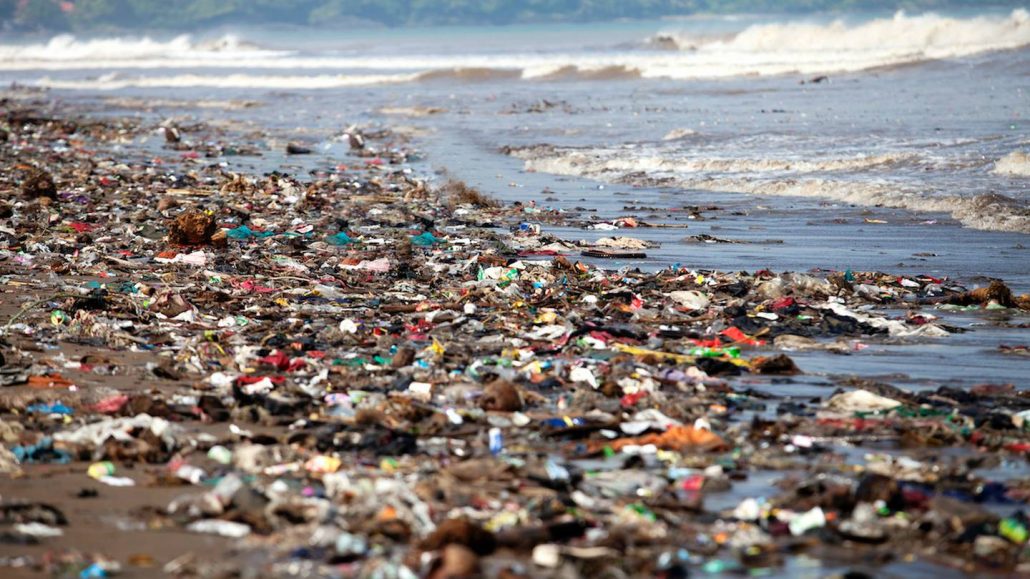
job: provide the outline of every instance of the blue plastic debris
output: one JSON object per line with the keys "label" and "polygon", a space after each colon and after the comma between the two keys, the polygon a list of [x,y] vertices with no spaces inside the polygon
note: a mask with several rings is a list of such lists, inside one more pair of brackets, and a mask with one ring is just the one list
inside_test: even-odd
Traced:
{"label": "blue plastic debris", "polygon": [[417,236],[413,236],[410,241],[413,245],[425,247],[431,246],[441,242],[430,232],[425,232]]}
{"label": "blue plastic debris", "polygon": [[273,236],[276,233],[267,231],[263,232],[255,232],[245,225],[229,230],[226,234],[228,238],[242,240],[253,238],[264,238]]}
{"label": "blue plastic debris", "polygon": [[71,455],[66,451],[53,448],[53,439],[50,437],[44,437],[37,444],[16,446],[10,449],[20,463],[24,464],[41,463],[49,463],[66,464],[71,462]]}
{"label": "blue plastic debris", "polygon": [[354,240],[348,236],[346,232],[340,232],[336,234],[327,238],[327,242],[333,245],[341,246],[350,244],[354,242]]}
{"label": "blue plastic debris", "polygon": [[79,575],[81,579],[101,578],[110,576],[108,573],[103,567],[96,563],[93,563],[81,571]]}
{"label": "blue plastic debris", "polygon": [[27,406],[25,411],[29,413],[54,414],[58,414],[69,415],[73,413],[73,409],[61,403],[45,404],[41,403]]}

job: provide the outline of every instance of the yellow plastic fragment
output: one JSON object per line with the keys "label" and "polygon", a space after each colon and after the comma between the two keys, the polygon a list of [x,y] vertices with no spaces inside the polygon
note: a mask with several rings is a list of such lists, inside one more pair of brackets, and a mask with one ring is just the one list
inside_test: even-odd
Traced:
{"label": "yellow plastic fragment", "polygon": [[[696,358],[688,355],[668,352],[664,352],[617,343],[610,345],[614,350],[625,353],[638,356],[651,356],[657,358],[671,361],[682,364],[693,364]],[[739,367],[749,367],[749,362],[741,358],[729,358],[727,361]]]}

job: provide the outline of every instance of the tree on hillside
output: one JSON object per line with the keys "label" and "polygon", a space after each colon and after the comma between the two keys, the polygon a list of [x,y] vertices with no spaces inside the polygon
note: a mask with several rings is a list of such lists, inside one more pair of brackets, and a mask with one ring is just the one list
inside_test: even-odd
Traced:
{"label": "tree on hillside", "polygon": [[17,6],[14,13],[15,22],[29,27],[56,30],[65,30],[69,28],[68,14],[61,8],[61,4],[55,0],[30,0],[26,2],[16,2]]}

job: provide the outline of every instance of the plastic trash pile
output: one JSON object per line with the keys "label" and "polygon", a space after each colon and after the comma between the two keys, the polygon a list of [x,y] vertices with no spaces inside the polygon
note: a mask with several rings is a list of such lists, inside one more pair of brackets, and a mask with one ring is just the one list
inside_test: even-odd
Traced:
{"label": "plastic trash pile", "polygon": [[[951,309],[985,315],[1001,310],[1025,323],[1030,301],[999,282],[972,291],[948,279],[846,271],[823,275],[764,271],[716,272],[683,266],[652,272],[604,269],[607,257],[631,258],[649,245],[619,234],[587,248],[545,232],[562,214],[532,205],[498,203],[466,188],[428,184],[408,164],[415,151],[388,130],[357,138],[346,166],[325,163],[311,175],[232,173],[211,159],[212,138],[190,143],[190,131],[161,135],[142,122],[63,118],[38,105],[9,102],[1,123],[0,236],[3,341],[0,381],[0,545],[52,547],[53,554],[0,557],[0,564],[98,578],[145,568],[176,576],[222,577],[245,569],[275,577],[663,576],[740,573],[789,575],[798,564],[874,574],[877,565],[916,561],[976,573],[1030,573],[1028,538],[1030,395],[1013,385],[904,390],[875,379],[810,377],[795,352],[851,355],[872,344],[931,344],[961,330],[939,318]],[[218,537],[204,549],[123,555],[76,552],[73,534],[81,504],[96,496],[142,500],[104,533],[176,533]],[[55,489],[50,500],[25,501],[5,485],[48,477],[58,470],[74,473],[80,497]],[[825,384],[825,396],[797,398],[781,391],[806,378]],[[162,140],[156,150],[113,149],[113,142]],[[261,147],[244,141],[234,151]]]}

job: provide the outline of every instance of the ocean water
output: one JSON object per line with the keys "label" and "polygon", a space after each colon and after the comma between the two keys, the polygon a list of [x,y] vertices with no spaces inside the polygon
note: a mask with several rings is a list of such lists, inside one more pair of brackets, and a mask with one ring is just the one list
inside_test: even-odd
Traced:
{"label": "ocean water", "polygon": [[[24,38],[0,45],[0,79],[73,93],[172,94],[181,99],[244,96],[270,103],[300,94],[312,103],[311,109],[366,113],[393,102],[398,113],[415,106],[448,111],[423,125],[454,126],[454,114],[473,121],[495,140],[486,147],[519,146],[513,153],[527,170],[621,184],[823,200],[835,203],[943,213],[974,229],[1030,233],[1027,180],[1030,170],[1026,124],[1030,34],[1030,12],[1019,8],[1011,12],[936,14],[883,14],[798,18],[747,16],[589,25],[393,30],[250,30],[194,36],[117,38]],[[497,105],[524,103],[543,120],[564,119],[540,132],[518,114],[503,120]],[[322,118],[295,118],[300,126],[320,125]]]}
{"label": "ocean water", "polygon": [[[1002,277],[1019,293],[1030,292],[1030,11],[1019,9],[916,14],[868,13],[847,15],[702,17],[602,24],[408,29],[233,29],[178,36],[4,38],[0,43],[0,82],[46,88],[60,98],[107,111],[182,122],[207,121],[268,129],[268,151],[262,158],[225,157],[228,165],[262,172],[286,164],[298,172],[345,162],[345,128],[353,124],[401,127],[426,155],[419,168],[434,179],[460,178],[504,200],[529,200],[568,211],[575,225],[551,230],[570,239],[594,239],[612,233],[576,226],[631,215],[666,227],[619,232],[662,243],[646,260],[602,262],[607,267],[659,268],[675,264],[718,270],[874,270],[955,278],[971,287]],[[910,388],[1003,381],[1026,386],[1030,360],[999,355],[999,344],[1025,343],[1026,316],[990,320],[963,314],[950,322],[976,331],[927,344],[882,344],[846,358],[805,353],[802,366],[822,375],[871,374]],[[314,145],[316,155],[286,158],[282,145],[293,138]],[[708,243],[698,236],[716,237],[728,243]]]}

